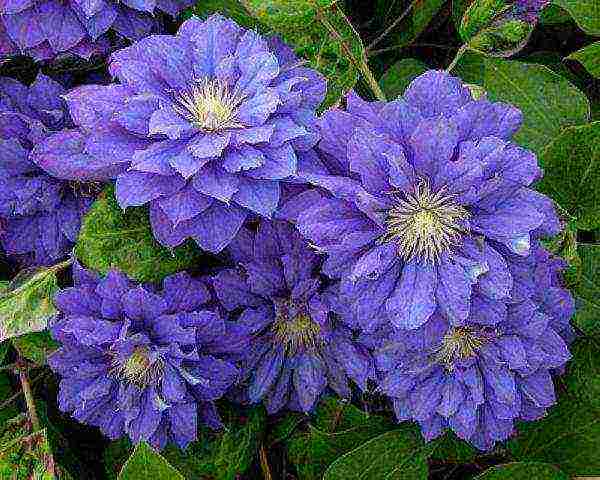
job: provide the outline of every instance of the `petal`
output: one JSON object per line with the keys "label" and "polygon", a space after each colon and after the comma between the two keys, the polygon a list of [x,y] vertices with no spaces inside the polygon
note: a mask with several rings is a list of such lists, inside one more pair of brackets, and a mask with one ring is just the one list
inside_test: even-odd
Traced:
{"label": "petal", "polygon": [[256,213],[265,217],[270,218],[278,206],[280,194],[279,183],[274,181],[249,179],[242,177],[239,180],[238,188],[233,196],[233,200],[238,204],[251,210]]}
{"label": "petal", "polygon": [[145,204],[154,199],[164,196],[170,196],[181,190],[185,183],[180,177],[174,176],[166,176],[141,172],[132,171],[121,175],[117,178],[116,187],[116,199],[123,210],[129,206],[140,206]]}
{"label": "petal", "polygon": [[232,241],[244,222],[247,216],[246,211],[232,205],[228,206],[217,203],[213,203],[209,208],[202,213],[195,221],[193,237],[200,247],[208,251],[216,254],[222,250]]}
{"label": "petal", "polygon": [[426,118],[432,118],[441,115],[445,116],[454,114],[457,110],[471,100],[471,96],[469,90],[464,86],[458,78],[450,76],[446,72],[433,70],[427,72],[413,80],[407,89],[404,95],[405,100],[412,106],[418,109]]}

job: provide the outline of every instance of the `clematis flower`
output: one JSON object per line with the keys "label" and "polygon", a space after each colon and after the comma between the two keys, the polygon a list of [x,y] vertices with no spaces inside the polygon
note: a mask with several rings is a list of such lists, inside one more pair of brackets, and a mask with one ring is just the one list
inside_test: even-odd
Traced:
{"label": "clematis flower", "polygon": [[223,270],[214,276],[212,283],[220,303],[237,325],[246,328],[252,337],[249,347],[241,354],[243,398],[252,403],[263,401],[268,411],[274,413],[285,407],[306,412],[311,410],[324,391],[329,388],[345,399],[351,396],[350,379],[362,389],[366,388],[368,379],[374,376],[372,360],[365,348],[355,342],[352,325],[343,324],[333,312],[336,295],[329,289],[325,289],[319,274],[319,259],[289,223],[261,221],[255,234],[243,229],[227,251],[240,268]]}
{"label": "clematis flower", "polygon": [[507,263],[507,254],[525,257],[531,254],[531,242],[540,236],[557,234],[560,226],[551,200],[529,187],[541,174],[535,155],[510,140],[521,124],[521,113],[510,105],[473,99],[467,87],[444,72],[430,71],[413,81],[402,98],[386,103],[366,103],[352,94],[348,97],[346,112],[335,108],[325,113],[321,122],[320,153],[346,167],[347,174],[307,174],[303,177],[321,189],[289,201],[283,208],[298,212],[297,228],[326,258],[322,272],[333,278],[341,278],[340,290],[363,329],[373,331],[385,324],[404,329],[415,329],[425,324],[437,309],[454,327],[464,325],[469,315],[472,295],[479,292],[492,300],[507,301],[512,297],[514,280]]}
{"label": "clematis flower", "polygon": [[145,441],[160,449],[171,441],[182,448],[195,439],[198,421],[218,429],[221,424],[214,402],[236,381],[239,373],[236,367],[223,357],[244,347],[247,341],[240,330],[203,306],[211,299],[205,284],[182,273],[165,278],[162,291],[153,291],[147,287],[134,284],[118,271],[111,271],[102,279],[76,265],[73,287],[62,290],[54,297],[59,314],[51,328],[53,336],[61,343],[61,347],[49,357],[49,365],[61,378],[58,400],[60,409],[71,414],[80,422],[99,427],[106,436],[113,440],[127,434],[133,442]]}
{"label": "clematis flower", "polygon": [[539,16],[542,11],[550,2],[550,0],[515,0],[513,7],[513,15],[518,18],[527,22],[534,23],[539,19]]}
{"label": "clematis flower", "polygon": [[[546,268],[546,274],[537,274],[538,284],[532,279],[531,285],[535,288],[534,296],[515,303],[491,300],[479,295],[473,297],[470,315],[462,326],[454,326],[437,310],[425,325],[415,330],[394,330],[387,326],[380,331],[363,339],[373,348],[380,376],[379,390],[392,400],[395,413],[399,421],[414,420],[420,424],[424,438],[431,440],[450,428],[461,438],[484,450],[491,449],[495,443],[504,440],[515,432],[514,420],[530,421],[541,418],[556,401],[552,375],[556,371],[562,369],[570,356],[565,338],[561,335],[573,311],[573,301],[568,292],[560,287]],[[538,303],[539,298],[547,299],[549,295],[553,300],[549,303],[559,308],[548,308],[548,303]],[[540,255],[549,255],[540,249]]]}
{"label": "clematis flower", "polygon": [[[231,241],[249,214],[271,217],[279,204],[281,181],[295,176],[297,168],[296,152],[310,149],[317,142],[315,109],[324,97],[325,82],[319,74],[302,66],[291,50],[276,39],[265,39],[253,31],[247,31],[217,14],[205,21],[195,18],[186,21],[175,36],[150,36],[112,55],[110,69],[121,84],[105,86],[87,85],[71,91],[66,97],[75,122],[88,132],[79,150],[106,162],[105,170],[121,170],[116,179],[116,197],[122,207],[148,204],[155,238],[162,244],[173,247],[192,237],[203,249],[218,253]],[[65,149],[63,161],[58,154],[53,161],[54,170],[69,170],[73,150]],[[97,166],[81,166],[77,173],[82,177],[102,169]]]}
{"label": "clematis flower", "polygon": [[109,35],[109,29],[122,38],[134,41],[144,37],[159,29],[158,12],[164,12],[174,17],[194,2],[190,0],[147,0],[139,2],[131,1],[120,2],[115,0],[85,0],[81,1],[69,0],[10,0],[0,5],[0,39],[3,35],[2,29],[22,54],[30,55],[39,60],[51,60],[69,55],[73,55],[88,59],[95,54],[104,55],[119,42]]}
{"label": "clematis flower", "polygon": [[70,126],[71,121],[61,96],[65,91],[60,85],[41,73],[31,87],[27,87],[14,80],[6,78],[0,78],[0,170],[0,242],[8,255],[15,256],[24,263],[37,265],[50,264],[68,253],[77,237],[82,217],[96,195],[93,185],[66,181],[52,176],[35,164],[30,151],[54,131],[59,131]]}

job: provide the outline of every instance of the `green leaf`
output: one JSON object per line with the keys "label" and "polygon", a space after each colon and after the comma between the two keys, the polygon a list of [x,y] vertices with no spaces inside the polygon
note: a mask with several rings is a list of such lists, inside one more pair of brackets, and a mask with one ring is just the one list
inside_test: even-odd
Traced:
{"label": "green leaf", "polygon": [[600,78],[600,41],[592,43],[568,56],[567,58],[570,59],[579,61],[586,69],[590,74],[597,78]]}
{"label": "green leaf", "polygon": [[452,17],[454,25],[457,31],[459,30],[464,15],[472,0],[452,0]]}
{"label": "green leaf", "polygon": [[493,19],[506,8],[507,4],[505,0],[473,0],[465,11],[460,24],[459,33],[464,42],[468,42],[480,32],[484,29],[489,26]]}
{"label": "green leaf", "polygon": [[561,24],[566,23],[571,21],[571,17],[568,12],[561,8],[556,5],[551,4],[542,10],[540,17],[540,23],[543,25],[548,25]]}
{"label": "green leaf", "polygon": [[597,449],[600,444],[600,361],[600,336],[589,338],[579,338],[571,347],[573,358],[567,366],[566,376],[557,378],[557,383],[564,386],[564,391],[559,397],[558,404],[552,407],[544,418],[535,422],[523,422],[518,425],[519,434],[507,445],[515,460],[520,461],[533,461],[546,462],[559,466],[561,470],[570,475],[597,475],[600,470],[600,456]]}
{"label": "green leaf", "polygon": [[367,442],[339,458],[328,468],[322,480],[358,480],[370,478],[386,480],[426,480],[428,476],[427,460],[435,447],[433,443],[425,444],[419,434],[403,429],[398,429],[383,434]]}
{"label": "green leaf", "polygon": [[579,245],[577,249],[581,260],[581,266],[579,270],[578,282],[574,291],[577,309],[573,322],[580,329],[587,334],[600,334],[600,246],[596,245]]}
{"label": "green leaf", "polygon": [[600,121],[582,126],[567,128],[548,144],[539,157],[540,164],[544,170],[544,176],[539,185],[540,190],[550,195],[562,208],[576,219],[577,226],[582,229],[592,229],[600,227],[600,197],[597,193],[600,189]]}
{"label": "green leaf", "polygon": [[388,100],[393,100],[402,95],[410,83],[417,77],[428,70],[428,66],[419,60],[410,58],[406,58],[401,60],[390,67],[378,81]]}
{"label": "green leaf", "polygon": [[56,480],[57,476],[61,474],[55,463],[45,429],[31,433],[30,428],[31,426],[25,415],[19,415],[2,424],[0,432],[0,478],[5,479],[29,478],[39,480]]}
{"label": "green leaf", "polygon": [[[14,393],[11,385],[9,376],[6,373],[2,372],[0,374],[0,403],[2,403],[9,399]],[[6,421],[18,415],[18,412],[13,402],[4,408],[0,410],[0,425],[4,425]]]}
{"label": "green leaf", "polygon": [[468,463],[472,462],[480,453],[476,448],[456,436],[452,431],[448,431],[448,432],[435,441],[436,445],[435,449],[432,455],[433,459],[443,463],[456,463],[454,464]]}
{"label": "green leaf", "polygon": [[334,0],[241,0],[241,2],[254,17],[270,30],[277,33],[289,44],[294,46],[297,55],[308,60],[309,66],[321,72],[328,79],[328,92],[323,106],[329,106],[338,102],[343,95],[353,88],[358,79],[360,68],[366,68],[366,57],[361,39],[340,8]]}
{"label": "green leaf", "polygon": [[553,3],[558,6],[569,12],[577,24],[587,33],[593,35],[600,35],[600,3],[596,0],[554,0]]}
{"label": "green leaf", "polygon": [[144,442],[140,442],[135,448],[132,454],[123,467],[117,479],[121,480],[184,480],[184,477],[163,458],[163,457]]}
{"label": "green leaf", "polygon": [[193,15],[198,16],[202,18],[206,18],[212,14],[219,13],[233,20],[240,25],[249,28],[260,28],[259,22],[253,18],[243,5],[238,0],[202,0],[184,14],[184,18],[188,18]]}
{"label": "green leaf", "polygon": [[554,466],[546,463],[532,462],[519,462],[495,466],[478,475],[474,480],[565,480],[569,480],[569,477]]}
{"label": "green leaf", "polygon": [[[401,23],[393,30],[398,33],[391,35],[392,41],[394,46],[401,47],[409,45],[423,32],[446,3],[446,0],[420,0]],[[396,15],[402,14],[400,10]],[[395,20],[396,16],[391,17]],[[404,2],[398,2],[399,5]]]}
{"label": "green leaf", "polygon": [[585,95],[563,78],[544,66],[491,58],[484,58],[485,73],[483,86],[488,93],[488,98],[493,101],[503,101],[517,106],[523,113],[523,125],[515,136],[515,141],[525,147],[533,150],[538,154],[566,127],[588,122],[590,104]]}
{"label": "green leaf", "polygon": [[56,277],[56,271],[66,265],[62,264],[54,267],[28,270],[20,272],[0,296],[0,341],[33,332],[43,331],[46,327],[48,320],[54,315],[56,311],[52,301],[54,294],[58,289]]}
{"label": "green leaf", "polygon": [[200,250],[190,241],[174,250],[170,250],[160,245],[153,237],[147,210],[139,207],[129,208],[124,212],[116,202],[113,192],[114,188],[110,186],[104,191],[92,206],[84,219],[75,250],[78,259],[87,267],[104,274],[111,268],[118,268],[131,278],[140,282],[159,281],[169,275],[185,269],[194,264],[200,257]]}
{"label": "green leaf", "polygon": [[[202,478],[209,478],[213,480],[234,480],[248,470],[255,456],[265,428],[266,416],[263,407],[258,407],[249,411],[246,416],[240,418],[238,412],[232,408],[223,408],[222,418],[226,426],[223,431],[215,433],[207,428],[201,427],[198,434],[198,441],[192,443],[183,451],[174,445],[169,445],[161,452],[165,459],[187,480],[196,480]],[[116,478],[116,470],[125,460],[131,448],[130,441],[120,440],[109,445],[104,454],[104,461],[108,478],[112,480]]]}
{"label": "green leaf", "polygon": [[55,350],[58,346],[48,331],[43,331],[29,334],[14,338],[11,341],[14,346],[21,356],[29,360],[37,365],[45,365],[47,360],[47,356]]}
{"label": "green leaf", "polygon": [[392,421],[379,416],[369,415],[350,404],[329,397],[320,402],[316,410],[313,421],[308,425],[308,431],[294,434],[287,442],[289,459],[295,466],[301,480],[321,480],[326,468],[339,457],[367,441],[396,427]]}

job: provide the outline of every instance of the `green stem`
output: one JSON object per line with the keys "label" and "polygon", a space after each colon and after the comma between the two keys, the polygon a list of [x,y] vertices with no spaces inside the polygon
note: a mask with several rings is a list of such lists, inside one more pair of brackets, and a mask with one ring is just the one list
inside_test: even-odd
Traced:
{"label": "green stem", "polygon": [[24,395],[29,417],[31,421],[32,427],[34,432],[39,431],[41,427],[34,400],[27,372],[27,368],[24,362],[20,359],[18,360],[19,370],[19,374],[22,390]]}
{"label": "green stem", "polygon": [[468,44],[465,44],[460,47],[451,63],[450,64],[445,70],[449,73],[454,69],[462,57],[469,49],[469,48]]}

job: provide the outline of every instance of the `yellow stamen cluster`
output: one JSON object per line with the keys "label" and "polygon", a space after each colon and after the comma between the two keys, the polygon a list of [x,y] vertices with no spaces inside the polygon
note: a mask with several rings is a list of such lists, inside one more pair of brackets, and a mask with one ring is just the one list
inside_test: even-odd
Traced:
{"label": "yellow stamen cluster", "polygon": [[319,325],[313,321],[309,314],[305,313],[301,313],[290,319],[285,315],[279,314],[273,326],[273,330],[276,340],[284,346],[286,353],[292,355],[302,349],[314,350],[320,346],[322,342],[320,335],[321,329]]}
{"label": "yellow stamen cluster", "polygon": [[237,120],[237,111],[245,97],[236,90],[231,91],[227,84],[216,80],[204,79],[194,84],[191,88],[176,95],[174,109],[183,117],[199,128],[212,132],[236,128],[241,128],[245,126]]}
{"label": "yellow stamen cluster", "polygon": [[452,327],[443,337],[440,347],[435,353],[435,358],[436,362],[444,365],[447,369],[452,370],[454,361],[458,360],[468,358],[476,354],[479,349],[485,344],[485,338],[469,328],[461,327]]}
{"label": "yellow stamen cluster", "polygon": [[116,363],[113,369],[114,373],[121,379],[125,381],[136,385],[142,389],[158,378],[162,377],[164,370],[164,363],[160,358],[152,362],[150,358],[150,353],[148,348],[144,346],[138,346],[128,358],[122,363]]}
{"label": "yellow stamen cluster", "polygon": [[413,192],[406,194],[394,194],[395,201],[393,207],[388,210],[385,222],[386,226],[386,233],[381,237],[380,242],[394,242],[397,246],[399,256],[406,260],[417,258],[432,263],[436,263],[441,255],[460,243],[462,237],[467,231],[463,225],[470,216],[469,212],[463,207],[455,203],[455,195],[447,194],[443,188],[433,193],[428,184],[423,182],[416,187]]}

